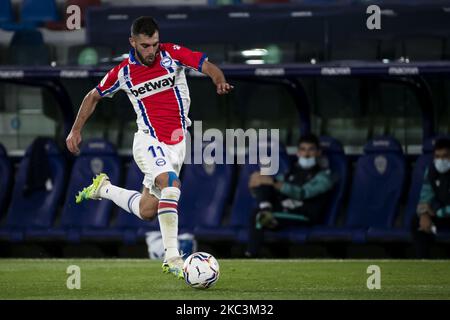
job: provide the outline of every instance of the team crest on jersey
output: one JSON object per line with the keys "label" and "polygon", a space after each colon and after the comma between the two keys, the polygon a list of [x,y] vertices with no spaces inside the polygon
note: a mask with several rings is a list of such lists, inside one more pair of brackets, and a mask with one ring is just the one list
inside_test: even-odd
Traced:
{"label": "team crest on jersey", "polygon": [[163,58],[160,63],[162,67],[166,68],[170,68],[172,65],[173,61],[170,56],[167,56],[163,57]]}

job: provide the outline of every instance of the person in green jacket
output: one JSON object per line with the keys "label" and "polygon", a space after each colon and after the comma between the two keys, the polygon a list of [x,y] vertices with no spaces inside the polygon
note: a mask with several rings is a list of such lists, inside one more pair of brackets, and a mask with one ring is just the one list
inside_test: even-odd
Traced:
{"label": "person in green jacket", "polygon": [[292,165],[286,174],[273,177],[262,175],[258,172],[254,172],[249,179],[250,192],[257,202],[257,207],[252,214],[250,226],[248,247],[245,256],[250,257],[257,257],[264,237],[264,229],[279,230],[289,226],[310,225],[320,223],[328,206],[329,196],[337,179],[336,175],[332,174],[329,168],[323,168],[320,164],[321,151],[319,140],[315,135],[309,134],[301,137],[298,143],[297,157],[299,161]]}
{"label": "person in green jacket", "polygon": [[433,161],[426,170],[420,194],[419,202],[417,208],[417,215],[412,224],[412,230],[416,253],[418,258],[430,258],[430,246],[434,243],[436,234],[443,229],[450,230],[450,139],[442,138],[435,141]]}

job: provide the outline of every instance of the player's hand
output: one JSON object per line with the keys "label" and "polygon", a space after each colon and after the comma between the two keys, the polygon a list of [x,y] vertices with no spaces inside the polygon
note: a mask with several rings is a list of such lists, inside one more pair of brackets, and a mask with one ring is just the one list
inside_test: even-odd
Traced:
{"label": "player's hand", "polygon": [[217,94],[222,95],[227,94],[235,87],[225,82],[224,83],[220,83],[216,85],[217,89]]}
{"label": "player's hand", "polygon": [[82,141],[81,134],[79,131],[74,131],[72,130],[66,139],[66,145],[69,151],[74,154],[77,155],[78,155],[80,151],[79,149],[79,145],[81,142]]}

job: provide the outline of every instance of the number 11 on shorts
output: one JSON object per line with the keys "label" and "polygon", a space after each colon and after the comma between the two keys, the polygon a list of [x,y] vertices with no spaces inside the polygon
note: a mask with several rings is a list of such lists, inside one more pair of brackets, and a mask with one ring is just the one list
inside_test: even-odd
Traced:
{"label": "number 11 on shorts", "polygon": [[156,158],[157,156],[156,150],[157,151],[159,151],[162,157],[165,157],[165,155],[161,147],[162,146],[157,146],[155,151],[155,149],[154,146],[150,146],[147,150],[151,152],[153,157]]}

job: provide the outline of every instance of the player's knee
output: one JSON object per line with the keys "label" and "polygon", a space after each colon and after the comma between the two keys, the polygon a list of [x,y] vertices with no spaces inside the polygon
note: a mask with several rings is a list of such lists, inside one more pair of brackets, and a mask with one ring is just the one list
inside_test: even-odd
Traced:
{"label": "player's knee", "polygon": [[155,182],[158,188],[162,190],[163,189],[167,187],[174,187],[179,188],[181,187],[181,183],[178,177],[175,172],[166,172],[161,174],[156,177]]}
{"label": "player's knee", "polygon": [[154,219],[157,215],[157,209],[149,208],[144,208],[144,209],[140,211],[140,215],[143,220],[147,220],[149,221]]}
{"label": "player's knee", "polygon": [[157,215],[158,210],[158,206],[157,203],[153,204],[154,203],[141,203],[140,206],[140,211],[139,213],[142,219],[145,220],[153,220]]}

